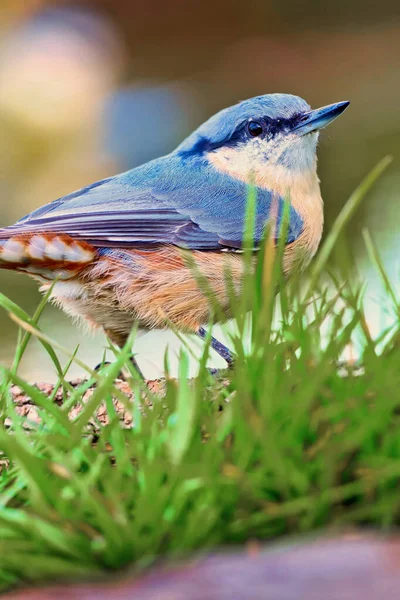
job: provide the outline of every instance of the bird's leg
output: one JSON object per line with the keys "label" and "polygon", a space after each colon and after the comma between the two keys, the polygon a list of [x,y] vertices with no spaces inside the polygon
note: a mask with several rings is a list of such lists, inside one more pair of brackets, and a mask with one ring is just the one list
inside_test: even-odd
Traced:
{"label": "bird's leg", "polygon": [[[211,335],[211,346],[215,352],[227,362],[228,368],[232,368],[235,360],[235,356],[227,347]],[[208,337],[207,331],[201,326],[196,332],[199,337],[204,340]]]}
{"label": "bird's leg", "polygon": [[[129,336],[109,329],[105,329],[104,331],[111,341],[121,349],[125,346]],[[145,381],[144,375],[139,367],[135,358],[132,354],[129,359],[140,378]]]}
{"label": "bird's leg", "polygon": [[143,373],[138,365],[138,364],[134,356],[132,355],[131,354],[130,360],[136,372],[140,378],[144,381],[145,381],[145,377],[144,377]]}

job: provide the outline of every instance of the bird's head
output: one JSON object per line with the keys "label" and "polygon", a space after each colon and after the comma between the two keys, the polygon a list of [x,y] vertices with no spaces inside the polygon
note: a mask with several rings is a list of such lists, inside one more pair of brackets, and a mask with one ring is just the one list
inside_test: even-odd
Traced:
{"label": "bird's head", "polygon": [[327,125],[342,113],[350,102],[344,101],[314,110],[300,97],[287,94],[270,94],[249,99],[219,112],[202,125],[178,147],[177,151],[188,156],[202,155],[220,171],[247,182],[253,181],[263,187],[280,188],[281,192],[286,193],[297,178],[305,177],[316,172],[316,149],[319,130]]}

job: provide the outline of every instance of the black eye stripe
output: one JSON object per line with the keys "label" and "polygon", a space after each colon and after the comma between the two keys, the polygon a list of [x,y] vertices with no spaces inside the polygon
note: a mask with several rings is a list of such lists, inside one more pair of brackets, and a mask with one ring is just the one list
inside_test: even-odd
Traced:
{"label": "black eye stripe", "polygon": [[271,139],[277,134],[288,131],[303,118],[303,114],[298,113],[288,117],[282,117],[272,118],[267,115],[253,117],[248,115],[227,136],[217,140],[212,140],[204,136],[199,136],[196,142],[190,150],[181,151],[180,154],[185,159],[202,155],[215,151],[222,147],[233,147],[247,141],[251,138],[260,137],[262,134],[266,141]]}
{"label": "black eye stripe", "polygon": [[249,120],[247,124],[247,131],[252,137],[256,137],[264,133],[266,133],[273,136],[282,131],[290,130],[294,125],[302,119],[302,114],[294,114],[293,116],[288,118],[280,117],[272,119],[266,116],[260,120],[254,119]]}

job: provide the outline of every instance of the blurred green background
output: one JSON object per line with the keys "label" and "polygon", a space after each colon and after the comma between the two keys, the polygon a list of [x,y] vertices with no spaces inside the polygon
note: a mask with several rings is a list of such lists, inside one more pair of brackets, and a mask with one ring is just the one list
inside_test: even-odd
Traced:
{"label": "blurred green background", "polygon": [[[391,275],[398,279],[397,257],[400,246],[399,204],[400,110],[400,3],[394,0],[341,2],[256,0],[248,4],[234,0],[101,0],[89,2],[63,2],[39,0],[1,0],[0,16],[0,226],[8,225],[36,207],[91,182],[168,152],[186,135],[213,112],[247,97],[270,92],[287,92],[302,96],[314,107],[348,99],[352,102],[346,114],[322,134],[319,151],[319,172],[325,205],[326,231],[358,182],[382,156],[391,152],[396,160],[370,196],[351,225],[350,242],[360,249],[361,229],[367,225],[374,235]],[[59,311],[48,306],[43,323],[46,332],[70,348],[81,343],[80,356],[92,365],[100,361],[106,339],[77,328]],[[174,350],[180,345],[171,334],[154,332],[138,339],[139,362],[148,376],[159,374],[166,343]],[[36,285],[26,276],[0,272],[0,290],[31,312],[40,300]],[[45,357],[33,343],[22,365],[22,373],[33,380],[52,379]],[[16,340],[16,326],[0,313],[1,342],[0,361],[10,364]],[[370,301],[369,317],[372,330],[383,325],[378,300]],[[359,249],[361,272],[369,279],[373,290],[375,281]]]}

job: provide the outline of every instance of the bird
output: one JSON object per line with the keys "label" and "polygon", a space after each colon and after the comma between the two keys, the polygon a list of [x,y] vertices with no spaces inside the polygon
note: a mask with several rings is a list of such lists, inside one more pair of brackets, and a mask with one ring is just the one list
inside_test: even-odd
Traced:
{"label": "bird", "polygon": [[[323,229],[323,204],[317,172],[316,154],[319,131],[343,113],[350,101],[338,102],[313,110],[305,100],[292,94],[274,93],[250,98],[222,110],[201,125],[170,153],[127,171],[104,179],[40,207],[10,226],[0,230],[0,268],[26,273],[38,281],[43,292],[51,291],[51,299],[70,315],[104,331],[113,344],[124,348],[134,325],[140,330],[163,329],[171,325],[183,332],[195,334],[205,340],[212,313],[209,298],[193,271],[193,264],[207,282],[223,311],[224,319],[229,319],[232,314],[226,283],[227,267],[236,289],[240,290],[244,270],[243,245],[249,184],[255,191],[254,241],[256,248],[262,240],[269,223],[277,223],[272,235],[275,244],[279,239],[279,227],[287,199],[290,203],[283,259],[283,269],[286,276],[307,266],[318,249]],[[211,335],[211,346],[231,367],[235,355]]]}

